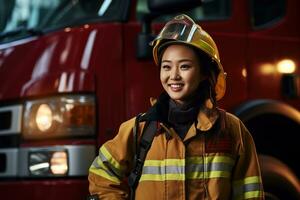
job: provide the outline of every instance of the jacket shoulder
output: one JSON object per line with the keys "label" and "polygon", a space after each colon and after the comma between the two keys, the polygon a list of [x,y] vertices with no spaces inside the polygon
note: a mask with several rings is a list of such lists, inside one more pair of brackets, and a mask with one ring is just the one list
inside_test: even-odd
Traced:
{"label": "jacket shoulder", "polygon": [[[120,125],[118,133],[116,135],[111,141],[121,141],[123,143],[127,143],[131,140],[133,139],[133,130],[135,126],[137,116],[132,118],[124,122]],[[141,122],[136,126],[138,126],[137,131],[138,129],[138,133],[136,134],[140,135],[143,129],[145,122]],[[108,142],[109,144],[109,141]]]}
{"label": "jacket shoulder", "polygon": [[133,133],[132,132],[135,122],[136,117],[134,117],[122,123],[119,128],[118,132],[114,138],[113,140],[120,140],[124,142],[128,140],[131,136],[129,136]]}
{"label": "jacket shoulder", "polygon": [[238,117],[231,113],[227,112],[226,113],[225,119],[226,127],[229,129],[234,129],[236,131],[248,131],[243,123]]}
{"label": "jacket shoulder", "polygon": [[248,143],[253,143],[253,139],[252,136],[242,121],[236,116],[232,114],[227,112],[226,115],[226,128],[230,135],[233,136],[234,140],[236,141],[236,145],[239,147],[240,151],[242,150],[243,152],[244,146]]}
{"label": "jacket shoulder", "polygon": [[231,122],[234,123],[239,123],[241,121],[238,117],[231,113],[227,112],[226,113],[226,120]]}
{"label": "jacket shoulder", "polygon": [[121,124],[120,127],[120,129],[132,129],[133,128],[135,123],[136,117],[132,117],[134,118],[129,119]]}

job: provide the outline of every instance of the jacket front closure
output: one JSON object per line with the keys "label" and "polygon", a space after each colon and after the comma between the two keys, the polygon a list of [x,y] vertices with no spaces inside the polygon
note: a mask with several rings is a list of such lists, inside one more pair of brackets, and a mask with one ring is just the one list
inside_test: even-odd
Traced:
{"label": "jacket front closure", "polygon": [[[198,162],[203,163],[202,167],[196,167],[195,171],[196,170],[200,171],[202,181],[200,186],[203,192],[199,192],[203,194],[202,199],[207,199],[208,195],[207,185],[207,176],[206,178],[207,168],[205,158],[205,134],[208,133],[198,130],[195,122],[190,128],[187,133],[183,140],[179,137],[173,128],[168,128],[162,124],[161,124],[165,131],[166,145],[164,160],[165,160],[165,180],[170,180],[170,174],[173,172],[172,167],[178,168],[178,177],[173,179],[182,179],[176,183],[181,186],[177,186],[179,190],[174,190],[174,181],[165,181],[165,199],[174,199],[175,195],[177,199],[190,199],[188,191],[189,183],[187,180],[187,174],[193,168],[193,164],[188,161],[191,160],[186,158],[195,158]],[[192,152],[187,151],[189,145],[191,141],[196,138],[197,142],[197,149],[190,149],[195,152]],[[181,161],[182,166],[172,166],[172,162],[177,158]],[[188,155],[191,153],[196,156]],[[175,192],[177,194],[172,194]]]}

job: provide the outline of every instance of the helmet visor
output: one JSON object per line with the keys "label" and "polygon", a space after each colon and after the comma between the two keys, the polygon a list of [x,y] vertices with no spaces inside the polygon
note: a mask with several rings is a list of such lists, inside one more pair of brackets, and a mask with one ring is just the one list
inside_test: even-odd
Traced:
{"label": "helmet visor", "polygon": [[195,32],[199,27],[197,24],[193,23],[190,23],[192,22],[185,19],[181,19],[183,20],[179,20],[171,21],[165,25],[165,26],[160,33],[154,40],[152,43],[153,45],[155,41],[164,39],[169,40],[175,40],[179,41],[186,42],[190,43],[193,37]]}

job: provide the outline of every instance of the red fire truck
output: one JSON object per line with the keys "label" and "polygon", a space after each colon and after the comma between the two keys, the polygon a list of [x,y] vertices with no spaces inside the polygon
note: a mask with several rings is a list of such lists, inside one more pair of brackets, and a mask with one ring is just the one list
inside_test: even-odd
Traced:
{"label": "red fire truck", "polygon": [[148,44],[153,37],[162,27],[165,22],[177,13],[186,13],[198,21],[200,25],[213,36],[219,48],[222,63],[227,73],[227,90],[225,98],[220,102],[220,106],[240,117],[246,124],[253,136],[259,153],[265,190],[268,199],[299,199],[300,187],[299,181],[300,173],[299,155],[300,105],[300,40],[299,15],[300,1],[296,0],[202,0],[201,5],[197,6],[191,0],[114,0],[1,0],[0,5],[0,199],[37,199],[50,200],[54,199],[75,200],[84,199],[88,193],[87,173],[100,145],[108,139],[112,138],[121,122],[147,110],[149,106],[149,97],[157,97],[162,90],[160,85],[158,68],[154,66]]}

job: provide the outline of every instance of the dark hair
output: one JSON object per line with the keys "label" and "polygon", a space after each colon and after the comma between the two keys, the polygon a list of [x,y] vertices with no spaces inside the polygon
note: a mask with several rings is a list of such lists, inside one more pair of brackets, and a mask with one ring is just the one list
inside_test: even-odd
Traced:
{"label": "dark hair", "polygon": [[215,60],[214,60],[204,52],[194,47],[192,47],[192,48],[197,56],[200,66],[200,70],[203,75],[208,78],[201,82],[198,87],[198,92],[199,92],[203,95],[204,101],[207,99],[211,99],[211,100],[215,107],[217,103],[216,98],[215,86],[217,82],[217,77],[220,71],[218,67],[218,65]]}

